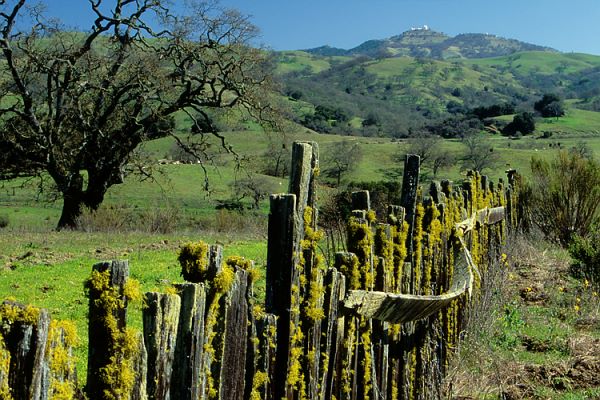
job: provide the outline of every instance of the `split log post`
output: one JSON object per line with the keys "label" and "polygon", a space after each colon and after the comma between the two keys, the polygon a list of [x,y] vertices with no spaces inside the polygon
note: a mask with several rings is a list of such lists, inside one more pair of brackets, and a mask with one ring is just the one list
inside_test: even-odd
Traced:
{"label": "split log post", "polygon": [[[46,348],[50,324],[50,317],[46,310],[23,305],[8,301],[4,301],[0,306],[0,354],[0,361],[4,361],[0,368],[0,394],[7,390],[12,397],[6,398],[23,399],[32,399],[36,400],[47,398],[49,389],[46,372],[49,367],[49,361],[46,357]],[[8,364],[8,370],[4,367]]]}
{"label": "split log post", "polygon": [[[88,292],[89,300],[89,313],[88,336],[89,340],[88,355],[87,383],[86,392],[89,398],[100,399],[105,398],[105,390],[109,393],[114,389],[103,377],[107,374],[106,369],[116,362],[115,353],[116,336],[125,334],[126,324],[127,300],[124,294],[124,287],[129,275],[128,261],[114,261],[95,264],[92,268],[92,277],[89,283],[91,287]],[[107,372],[112,375],[121,373],[116,370]],[[118,306],[113,307],[111,302],[118,302]],[[105,301],[105,297],[110,297],[110,302]]]}
{"label": "split log post", "polygon": [[286,396],[286,389],[288,362],[290,355],[290,326],[297,326],[298,314],[292,312],[292,303],[299,304],[298,288],[292,292],[292,284],[297,278],[294,274],[294,266],[297,262],[298,249],[296,240],[297,234],[294,215],[296,203],[296,196],[292,194],[271,195],[270,202],[270,210],[268,226],[267,269],[266,278],[266,312],[274,314],[277,318],[277,344],[274,368],[275,373],[271,378],[269,393],[273,393],[273,398],[280,399]]}
{"label": "split log post", "polygon": [[175,286],[181,301],[181,306],[178,325],[178,338],[175,350],[175,357],[173,367],[173,376],[171,388],[171,398],[185,400],[197,400],[200,396],[200,381],[204,342],[206,294],[204,284],[188,283]]}
{"label": "split log post", "polygon": [[326,357],[323,361],[324,370],[320,382],[320,391],[318,399],[323,400],[331,399],[333,394],[334,386],[334,382],[340,377],[339,373],[341,364],[342,347],[344,338],[344,316],[340,307],[345,295],[345,276],[332,267],[327,273],[324,281],[325,291],[323,308],[325,317],[322,321],[321,328],[323,335],[323,339],[321,342],[321,353]]}
{"label": "split log post", "polygon": [[147,394],[149,400],[168,400],[170,396],[171,380],[175,353],[181,302],[180,298],[176,295],[150,292],[145,295],[146,306],[143,311],[144,342],[146,346],[147,354]]}
{"label": "split log post", "polygon": [[216,354],[216,361],[212,366],[213,375],[219,378],[218,393],[218,400],[244,400],[245,377],[248,331],[248,316],[249,310],[247,300],[247,295],[250,284],[250,278],[247,271],[239,269],[235,273],[234,282],[223,300],[221,311],[223,318],[223,324],[214,343],[214,350]]}

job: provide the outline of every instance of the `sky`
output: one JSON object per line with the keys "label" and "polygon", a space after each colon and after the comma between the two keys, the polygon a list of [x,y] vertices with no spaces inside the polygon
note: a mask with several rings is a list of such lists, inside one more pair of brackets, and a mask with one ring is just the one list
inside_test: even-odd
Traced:
{"label": "sky", "polygon": [[[399,34],[412,28],[427,25],[433,30],[452,35],[463,33],[488,33],[554,48],[564,52],[579,52],[600,55],[600,0],[390,0],[221,0],[222,5],[236,9],[251,16],[251,20],[261,31],[260,44],[275,50],[307,49],[324,45],[349,49],[371,39],[382,39]],[[88,0],[44,0],[51,15],[57,16],[70,25],[90,26],[91,16],[88,11]],[[175,5],[185,0],[174,0]]]}

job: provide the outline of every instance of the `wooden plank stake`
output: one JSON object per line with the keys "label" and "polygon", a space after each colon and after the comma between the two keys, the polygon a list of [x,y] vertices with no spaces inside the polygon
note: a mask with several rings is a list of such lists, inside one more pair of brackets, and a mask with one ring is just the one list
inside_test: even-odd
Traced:
{"label": "wooden plank stake", "polygon": [[[114,292],[117,300],[123,302],[124,307],[116,307],[109,316],[105,315],[107,311],[102,308],[101,293],[94,293],[90,290],[89,301],[89,313],[88,336],[89,340],[87,382],[86,392],[89,398],[98,399],[103,399],[105,390],[112,390],[101,378],[104,368],[111,364],[111,357],[116,356],[107,349],[111,349],[114,335],[124,332],[126,324],[127,301],[123,294],[123,289],[129,274],[128,261],[113,261],[95,264],[92,268],[93,273],[108,274],[109,280],[109,290]],[[106,317],[115,318],[115,327],[107,326]]]}
{"label": "wooden plank stake", "polygon": [[5,351],[10,355],[10,363],[7,376],[8,386],[11,390],[12,398],[17,399],[28,399],[39,400],[46,399],[48,395],[48,381],[47,370],[49,366],[49,361],[46,357],[46,348],[50,323],[49,313],[43,309],[32,308],[6,300],[0,305],[1,309],[14,308],[19,313],[27,314],[26,318],[8,323],[4,328],[1,313],[0,316],[0,331],[3,335]]}
{"label": "wooden plank stake", "polygon": [[178,336],[173,367],[173,376],[171,388],[171,398],[185,400],[197,400],[200,395],[200,378],[203,354],[204,332],[204,323],[206,300],[205,288],[203,284],[180,284],[175,286],[181,301],[181,306],[178,327]]}
{"label": "wooden plank stake", "polygon": [[144,341],[146,347],[148,359],[147,380],[147,392],[149,400],[170,400],[171,377],[175,353],[181,301],[177,295],[166,294],[150,292],[145,294],[145,303],[147,307],[143,309]]}
{"label": "wooden plank stake", "polygon": [[417,193],[419,183],[420,165],[420,156],[412,154],[406,154],[403,176],[401,199],[401,206],[406,210],[406,217],[405,219],[409,225],[409,230],[407,240],[407,259],[410,259],[412,252],[412,240],[414,228],[414,220],[416,211]]}

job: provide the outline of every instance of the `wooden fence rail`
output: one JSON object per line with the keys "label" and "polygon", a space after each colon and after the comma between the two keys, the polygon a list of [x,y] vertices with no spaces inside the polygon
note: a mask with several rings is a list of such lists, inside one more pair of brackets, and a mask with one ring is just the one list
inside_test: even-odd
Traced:
{"label": "wooden fence rail", "polygon": [[[89,399],[220,399],[224,400],[295,399],[433,399],[441,397],[441,385],[453,348],[458,341],[468,303],[477,297],[488,268],[497,261],[509,228],[518,224],[518,193],[514,171],[509,174],[509,185],[493,184],[476,173],[469,174],[465,182],[457,187],[447,181],[433,183],[426,197],[419,186],[419,157],[408,154],[405,164],[401,204],[389,208],[388,214],[379,222],[370,207],[369,192],[353,193],[353,212],[347,223],[348,251],[337,253],[331,267],[316,249],[322,235],[317,225],[318,215],[316,186],[319,164],[316,143],[294,143],[289,193],[270,196],[265,303],[258,303],[253,294],[254,263],[241,257],[222,258],[222,247],[195,244],[181,273],[189,283],[176,285],[170,293],[146,293],[143,297],[143,333],[136,333],[126,326],[127,303],[140,296],[129,278],[127,261],[95,264],[87,288],[89,299],[89,355],[86,392]],[[50,322],[47,312],[4,302],[0,316],[0,399],[64,399],[79,397],[67,328]]]}

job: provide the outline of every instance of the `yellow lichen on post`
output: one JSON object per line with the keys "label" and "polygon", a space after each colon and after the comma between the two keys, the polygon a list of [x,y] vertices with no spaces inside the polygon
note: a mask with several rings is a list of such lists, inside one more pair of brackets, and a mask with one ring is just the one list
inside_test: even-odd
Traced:
{"label": "yellow lichen on post", "polygon": [[75,366],[76,362],[71,351],[79,342],[79,340],[74,323],[69,321],[57,321],[53,320],[50,324],[46,349],[50,360],[50,365],[51,377],[49,398],[52,400],[62,400],[73,399],[75,392],[75,382],[67,378],[74,375]]}
{"label": "yellow lichen on post", "polygon": [[119,293],[119,288],[111,286],[110,279],[111,270],[102,272],[95,270],[85,284],[88,295],[93,300],[95,309],[97,313],[94,317],[101,322],[109,335],[106,352],[111,355],[109,363],[100,369],[98,379],[102,386],[106,388],[103,393],[106,400],[115,400],[129,397],[133,388],[135,377],[133,362],[139,350],[138,333],[130,328],[120,329],[115,315],[125,309],[128,301],[134,301],[141,298],[139,291],[139,283],[132,282],[124,284],[123,293]]}
{"label": "yellow lichen on post", "polygon": [[425,209],[420,202],[416,207],[415,219],[413,235],[413,247],[414,251],[413,256],[413,261],[414,279],[413,286],[417,291],[421,284],[422,270],[423,244],[422,246],[424,232],[423,227],[423,221],[425,213]]}
{"label": "yellow lichen on post", "polygon": [[205,280],[208,267],[208,255],[209,245],[201,241],[194,243],[188,243],[182,246],[178,256],[178,260],[182,269],[181,274],[186,281],[197,283],[201,282]]}
{"label": "yellow lichen on post", "polygon": [[358,288],[371,289],[374,282],[374,274],[371,265],[371,257],[373,242],[373,234],[369,225],[368,222],[361,222],[357,217],[350,217],[348,224],[348,249],[358,257],[361,276],[361,281]]}
{"label": "yellow lichen on post", "polygon": [[433,265],[434,259],[434,252],[439,247],[442,240],[442,225],[439,219],[440,213],[434,203],[432,202],[425,211],[429,224],[426,229],[426,245],[423,250],[424,264],[424,272],[422,287],[426,296],[432,294],[431,284],[432,272],[436,266]]}
{"label": "yellow lichen on post", "polygon": [[351,368],[351,362],[354,357],[354,352],[356,329],[355,318],[350,318],[346,326],[346,334],[343,343],[343,347],[345,351],[345,354],[342,360],[342,371],[340,379],[341,382],[342,398],[346,399],[349,398],[352,391],[352,383],[355,372],[353,368]]}
{"label": "yellow lichen on post", "polygon": [[220,272],[216,275],[212,283],[212,287],[219,293],[223,294],[229,291],[231,288],[235,279],[235,273],[234,269],[230,266],[226,264],[222,268]]}
{"label": "yellow lichen on post", "polygon": [[389,238],[387,232],[388,226],[381,224],[376,226],[376,231],[374,241],[374,251],[376,255],[384,259],[384,277],[383,281],[387,283],[390,288],[393,288],[395,279],[394,274],[394,251],[393,234],[395,231],[394,227],[389,227],[390,234]]}
{"label": "yellow lichen on post", "polygon": [[260,278],[261,274],[258,268],[255,267],[253,261],[244,257],[240,256],[228,256],[224,263],[228,266],[234,269],[234,270],[238,268],[243,270],[247,272],[250,278],[250,282],[255,282]]}
{"label": "yellow lichen on post", "polygon": [[299,400],[306,399],[306,388],[303,370],[301,361],[304,355],[302,345],[304,337],[300,324],[294,326],[292,322],[290,325],[290,331],[295,333],[291,336],[290,357],[291,362],[288,368],[287,381],[287,385],[294,389],[297,392]]}
{"label": "yellow lichen on post", "polygon": [[12,400],[13,398],[11,393],[11,389],[9,385],[8,378],[10,370],[10,366],[11,358],[10,354],[6,347],[2,333],[0,331],[0,399],[5,400]]}
{"label": "yellow lichen on post", "polygon": [[394,268],[394,289],[397,293],[401,293],[402,285],[403,269],[408,253],[406,245],[409,232],[409,224],[405,221],[403,221],[401,227],[395,227],[395,234],[393,234],[393,252],[394,262],[393,260]]}
{"label": "yellow lichen on post", "polygon": [[21,324],[36,326],[38,322],[40,315],[40,309],[29,305],[22,307],[15,304],[7,303],[2,303],[0,306],[0,319],[3,323],[11,325],[15,323],[23,323]]}
{"label": "yellow lichen on post", "polygon": [[250,400],[263,400],[260,392],[260,388],[264,386],[268,381],[268,376],[266,372],[260,371],[256,371],[253,378],[252,389],[250,395]]}

